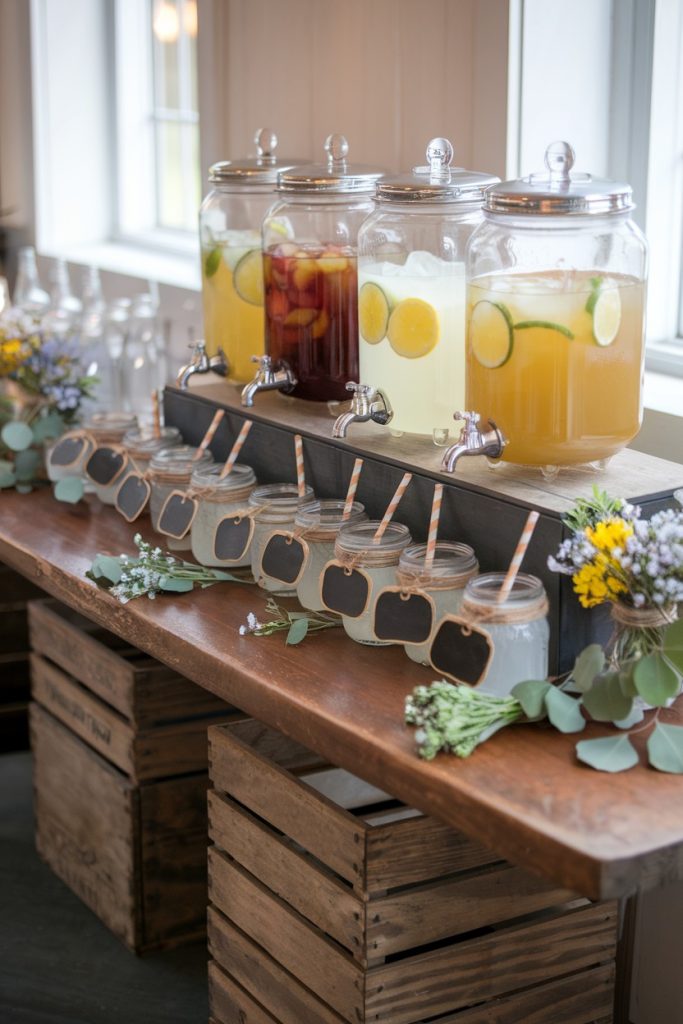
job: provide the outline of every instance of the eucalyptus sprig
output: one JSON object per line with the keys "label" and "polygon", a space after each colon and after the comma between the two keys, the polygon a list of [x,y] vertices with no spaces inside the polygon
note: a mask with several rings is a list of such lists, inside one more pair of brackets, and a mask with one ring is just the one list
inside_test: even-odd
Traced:
{"label": "eucalyptus sprig", "polygon": [[254,612],[248,612],[247,623],[239,627],[240,635],[268,636],[276,632],[287,631],[286,645],[295,645],[301,643],[308,635],[341,625],[341,617],[329,613],[305,611],[290,611],[280,606],[273,598],[269,597],[265,606],[267,612],[277,617],[261,624]]}
{"label": "eucalyptus sprig", "polygon": [[582,532],[587,528],[593,528],[599,522],[616,518],[629,520],[638,514],[639,510],[621,498],[611,498],[606,492],[601,490],[594,483],[591,498],[577,500],[573,508],[561,518],[563,522],[571,531],[578,533]]}

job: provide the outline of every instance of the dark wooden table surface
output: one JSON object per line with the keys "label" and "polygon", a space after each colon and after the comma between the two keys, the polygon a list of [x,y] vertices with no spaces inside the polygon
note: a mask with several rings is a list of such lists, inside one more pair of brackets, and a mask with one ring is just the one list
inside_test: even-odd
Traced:
{"label": "dark wooden table surface", "polygon": [[[0,559],[40,585],[43,589],[264,722],[284,732],[343,767],[480,840],[513,861],[590,897],[616,897],[683,877],[683,779],[641,766],[618,776],[599,773],[577,763],[573,750],[576,739],[539,726],[518,726],[503,731],[465,760],[442,755],[429,764],[416,758],[412,730],[403,725],[403,700],[414,685],[432,680],[434,673],[413,664],[399,648],[372,649],[352,643],[341,630],[331,630],[296,647],[285,647],[283,633],[261,638],[238,635],[248,612],[263,613],[264,594],[253,586],[226,584],[192,594],[135,600],[123,606],[84,577],[96,553],[134,553],[134,528],[93,500],[74,507],[58,504],[47,490],[24,496],[0,491]],[[683,721],[683,710],[666,711],[665,721]],[[583,737],[601,735],[601,727],[591,725]]]}

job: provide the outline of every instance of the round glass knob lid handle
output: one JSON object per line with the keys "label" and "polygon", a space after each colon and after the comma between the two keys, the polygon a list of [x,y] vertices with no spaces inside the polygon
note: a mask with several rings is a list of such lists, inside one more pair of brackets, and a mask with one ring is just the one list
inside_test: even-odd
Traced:
{"label": "round glass knob lid handle", "polygon": [[546,150],[544,161],[549,173],[551,181],[558,182],[569,183],[570,179],[570,173],[575,161],[575,154],[573,148],[568,142],[562,141],[556,141],[549,145]]}
{"label": "round glass knob lid handle", "polygon": [[325,141],[324,148],[328,156],[328,168],[331,170],[343,170],[346,166],[346,159],[349,150],[349,146],[345,136],[338,133],[334,133],[329,135]]}
{"label": "round glass knob lid handle", "polygon": [[277,146],[278,140],[276,133],[270,129],[262,128],[256,131],[254,138],[257,150],[257,156],[260,157],[270,158],[274,157],[274,152]]}
{"label": "round glass knob lid handle", "polygon": [[426,156],[431,173],[441,174],[449,167],[452,162],[454,154],[453,146],[449,140],[441,137],[431,139],[426,150]]}

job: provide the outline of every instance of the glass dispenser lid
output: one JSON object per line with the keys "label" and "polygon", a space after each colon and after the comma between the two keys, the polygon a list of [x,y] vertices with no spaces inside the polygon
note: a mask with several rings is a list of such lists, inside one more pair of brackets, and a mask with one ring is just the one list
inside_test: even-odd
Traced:
{"label": "glass dispenser lid", "polygon": [[278,141],[276,133],[269,129],[258,129],[254,136],[257,152],[257,157],[223,161],[213,164],[209,170],[209,183],[214,184],[275,184],[279,172],[300,162],[299,158],[279,158],[274,154]]}
{"label": "glass dispenser lid", "polygon": [[349,147],[346,138],[340,134],[330,134],[325,141],[324,147],[327,154],[327,163],[318,165],[314,164],[294,167],[282,171],[278,176],[278,192],[308,192],[340,194],[345,193],[374,192],[376,181],[384,175],[384,170],[366,165],[348,163],[347,158]]}
{"label": "glass dispenser lid", "polygon": [[428,165],[413,168],[412,174],[379,181],[377,188],[377,199],[383,202],[411,203],[416,202],[451,203],[458,202],[482,202],[486,188],[500,181],[498,177],[457,167],[451,167],[454,151],[451,142],[443,137],[430,140],[426,150]]}
{"label": "glass dispenser lid", "polygon": [[484,209],[490,212],[512,214],[555,215],[600,215],[627,212],[633,209],[632,189],[628,184],[596,177],[590,174],[572,171],[576,155],[570,144],[563,141],[557,141],[548,146],[545,153],[545,171],[537,172],[521,179],[504,182],[489,189],[485,195]]}

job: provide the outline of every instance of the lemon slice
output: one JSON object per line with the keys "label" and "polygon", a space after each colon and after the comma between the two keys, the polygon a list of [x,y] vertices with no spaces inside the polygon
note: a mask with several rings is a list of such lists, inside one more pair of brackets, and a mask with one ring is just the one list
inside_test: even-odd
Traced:
{"label": "lemon slice", "polygon": [[386,335],[391,308],[388,298],[380,286],[372,282],[365,282],[359,292],[359,304],[358,309],[360,334],[365,341],[374,345],[383,340]]}
{"label": "lemon slice", "polygon": [[479,363],[483,366],[491,369],[503,366],[510,358],[513,348],[513,329],[512,318],[506,306],[502,303],[495,303],[488,300],[481,300],[475,306],[472,312],[470,322],[470,336],[472,352]]}
{"label": "lemon slice", "polygon": [[609,288],[600,292],[595,302],[593,310],[593,336],[596,343],[603,348],[612,344],[618,333],[621,321],[621,301],[619,288]]}
{"label": "lemon slice", "polygon": [[259,306],[263,305],[264,299],[263,264],[261,249],[253,249],[241,258],[235,267],[233,281],[236,292],[242,299],[250,304]]}
{"label": "lemon slice", "polygon": [[390,316],[387,329],[387,335],[392,348],[400,356],[413,359],[424,357],[432,351],[439,339],[439,323],[438,316],[433,306],[418,298],[408,298],[398,303]]}

